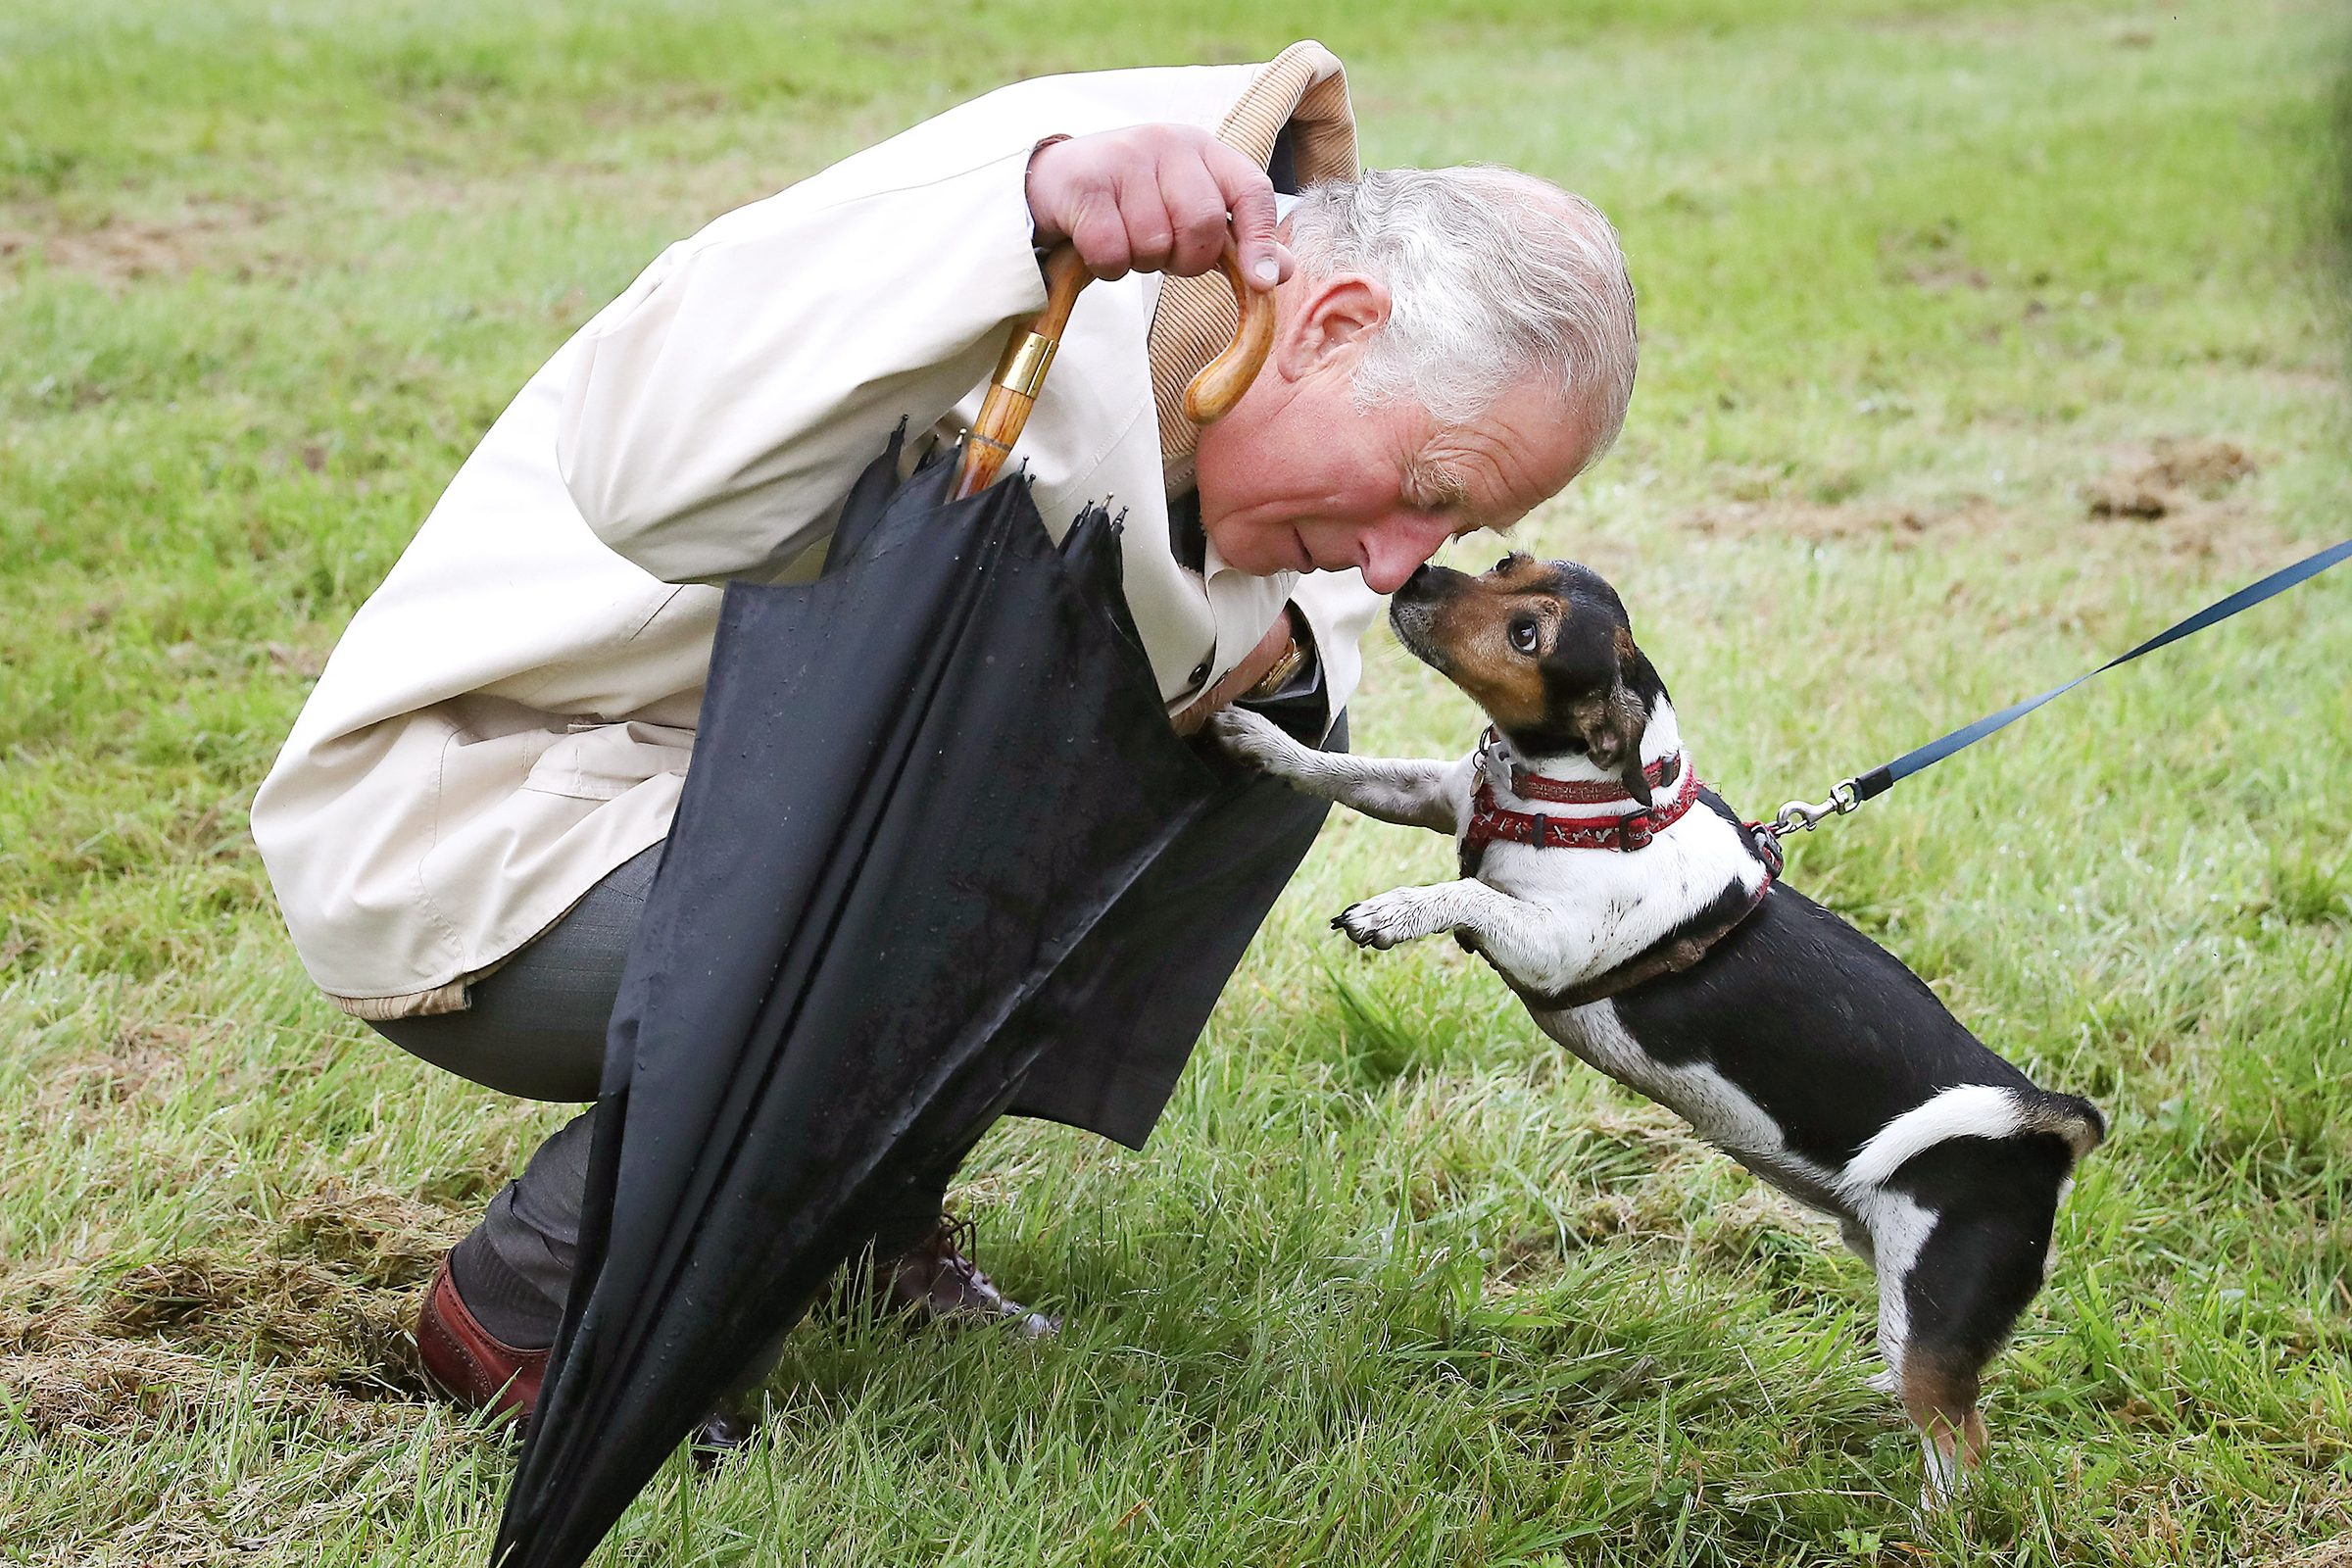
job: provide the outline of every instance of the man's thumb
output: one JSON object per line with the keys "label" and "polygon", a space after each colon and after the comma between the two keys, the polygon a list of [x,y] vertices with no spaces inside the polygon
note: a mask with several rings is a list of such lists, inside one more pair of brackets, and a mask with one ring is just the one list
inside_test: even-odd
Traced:
{"label": "man's thumb", "polygon": [[1260,290],[1271,290],[1281,278],[1281,257],[1276,238],[1277,220],[1273,187],[1265,174],[1242,156],[1227,149],[1228,158],[1219,160],[1216,172],[1228,206],[1239,259],[1245,277]]}

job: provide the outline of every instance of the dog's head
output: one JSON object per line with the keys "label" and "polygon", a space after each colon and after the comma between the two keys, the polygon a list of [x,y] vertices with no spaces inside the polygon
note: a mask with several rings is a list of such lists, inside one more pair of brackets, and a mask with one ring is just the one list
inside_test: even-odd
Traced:
{"label": "dog's head", "polygon": [[1425,564],[1393,597],[1389,619],[1405,648],[1464,690],[1521,755],[1531,759],[1582,755],[1646,806],[1651,796],[1642,774],[1642,744],[1651,711],[1666,693],[1656,673],[1634,641],[1623,604],[1604,578],[1582,565],[1513,554],[1482,576]]}

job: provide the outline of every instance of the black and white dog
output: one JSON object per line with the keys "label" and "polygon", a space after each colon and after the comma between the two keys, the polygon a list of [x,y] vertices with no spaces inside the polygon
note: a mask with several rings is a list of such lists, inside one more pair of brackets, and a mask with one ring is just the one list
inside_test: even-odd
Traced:
{"label": "black and white dog", "polygon": [[1385,820],[1456,835],[1461,878],[1383,893],[1347,908],[1333,923],[1359,945],[1381,949],[1445,931],[1487,959],[1524,1000],[1542,1029],[1591,1065],[1665,1104],[1758,1176],[1839,1221],[1845,1244],[1875,1268],[1881,1291],[1879,1341],[1888,1367],[1877,1384],[1897,1393],[1927,1445],[1927,1494],[1944,1497],[1984,1447],[1979,1377],[2045,1278],[2053,1220],[2077,1160],[2102,1141],[2104,1120],[2087,1101],[2043,1091],[1979,1042],[1900,961],[1841,919],[1778,880],[1779,850],[1696,780],[1662,681],[1636,645],[1619,596],[1591,569],[1513,554],[1482,577],[1425,566],[1394,596],[1390,619],[1403,645],[1477,701],[1494,724],[1481,748],[1460,761],[1381,760],[1313,751],[1244,710],[1219,714],[1215,733],[1228,752],[1300,789]]}

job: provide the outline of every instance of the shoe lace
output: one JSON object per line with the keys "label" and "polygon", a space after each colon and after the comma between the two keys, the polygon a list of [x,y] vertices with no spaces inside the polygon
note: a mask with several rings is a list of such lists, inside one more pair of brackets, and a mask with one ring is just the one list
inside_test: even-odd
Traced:
{"label": "shoe lace", "polygon": [[968,1284],[978,1287],[989,1283],[973,1257],[976,1247],[977,1223],[970,1218],[943,1216],[940,1228],[935,1237],[936,1255],[940,1266],[954,1271]]}

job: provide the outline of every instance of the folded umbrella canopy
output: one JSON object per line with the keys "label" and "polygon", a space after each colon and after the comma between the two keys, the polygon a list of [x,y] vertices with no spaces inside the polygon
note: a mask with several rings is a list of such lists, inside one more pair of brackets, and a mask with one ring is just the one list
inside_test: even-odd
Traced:
{"label": "folded umbrella canopy", "polygon": [[[960,461],[935,460],[901,484],[896,436],[847,497],[822,577],[804,586],[731,585],[726,592],[693,757],[673,828],[628,958],[609,1042],[578,1269],[492,1556],[504,1568],[581,1564],[669,1452],[787,1327],[912,1183],[997,1112],[1052,1033],[1057,965],[1212,794],[1213,772],[1174,736],[1120,591],[1117,523],[1096,507],[1054,546],[1024,480],[989,485],[1034,397],[1084,273],[1066,248],[1051,261],[1049,310],[1014,339]],[[1254,373],[1271,331],[1270,297],[1248,292],[1228,260],[1245,330],[1187,396],[1196,419],[1230,407]]]}

